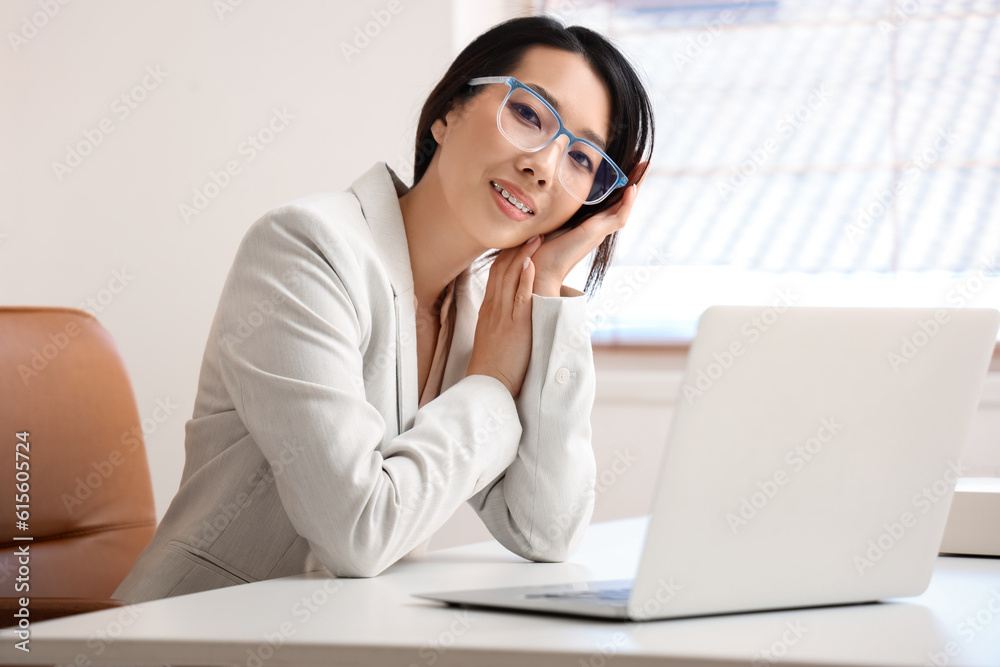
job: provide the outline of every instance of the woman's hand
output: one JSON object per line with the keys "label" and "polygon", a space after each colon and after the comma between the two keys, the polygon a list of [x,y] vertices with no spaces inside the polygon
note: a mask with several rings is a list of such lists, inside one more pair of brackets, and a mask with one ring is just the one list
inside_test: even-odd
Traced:
{"label": "woman's hand", "polygon": [[566,277],[575,266],[603,242],[608,235],[624,227],[645,177],[647,162],[643,162],[637,166],[635,174],[642,173],[642,179],[634,185],[626,186],[626,191],[618,206],[591,217],[575,228],[567,231],[546,234],[543,244],[534,254],[532,261],[535,266],[535,279],[532,292],[541,296],[560,296],[561,287]]}
{"label": "woman's hand", "polygon": [[506,386],[514,399],[518,395],[526,372],[531,352],[532,334],[532,287],[535,275],[535,266],[529,258],[542,244],[537,236],[520,246],[502,249],[491,265],[483,302],[479,312],[473,347],[466,375],[480,374],[494,377]]}

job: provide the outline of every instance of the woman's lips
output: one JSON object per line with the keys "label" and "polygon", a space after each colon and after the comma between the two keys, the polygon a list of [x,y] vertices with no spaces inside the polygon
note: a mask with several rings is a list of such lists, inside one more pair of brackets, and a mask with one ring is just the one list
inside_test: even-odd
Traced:
{"label": "woman's lips", "polygon": [[527,211],[517,207],[506,198],[496,187],[500,185],[490,180],[489,186],[495,200],[499,208],[509,217],[516,220],[521,221],[525,220],[534,215],[533,211],[529,213],[532,210],[522,203],[528,209]]}
{"label": "woman's lips", "polygon": [[529,219],[531,215],[515,207],[490,185],[490,188],[494,201],[500,210],[510,219],[520,222]]}

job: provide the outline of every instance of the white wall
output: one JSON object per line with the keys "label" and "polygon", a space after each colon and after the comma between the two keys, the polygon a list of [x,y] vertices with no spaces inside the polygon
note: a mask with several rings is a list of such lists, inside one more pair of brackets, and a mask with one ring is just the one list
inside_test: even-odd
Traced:
{"label": "white wall", "polygon": [[[54,0],[17,0],[0,5],[0,21],[5,39],[0,49],[0,193],[5,215],[0,221],[0,304],[89,307],[116,340],[130,374],[141,417],[154,426],[146,437],[158,517],[162,517],[179,484],[184,461],[184,425],[192,413],[202,354],[223,283],[244,230],[269,208],[307,194],[342,190],[378,160],[386,160],[407,182],[412,174],[412,142],[421,105],[460,48],[453,36],[460,31],[466,41],[519,9],[522,3],[439,0],[367,0],[359,2],[304,0],[173,0],[169,1],[95,0],[61,3]],[[185,221],[179,209],[232,160],[242,169],[198,214]],[[247,137],[268,128],[276,109],[291,116],[261,152],[245,150]],[[62,173],[52,165],[66,162],[67,147],[82,144],[80,164]],[[357,53],[345,55],[343,48],[367,28],[376,35]],[[154,422],[158,405],[175,406],[161,423]],[[372,11],[387,24],[375,27]]]}

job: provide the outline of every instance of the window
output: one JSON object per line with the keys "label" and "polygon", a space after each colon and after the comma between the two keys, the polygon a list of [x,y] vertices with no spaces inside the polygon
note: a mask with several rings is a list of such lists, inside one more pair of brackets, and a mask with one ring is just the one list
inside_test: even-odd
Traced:
{"label": "window", "polygon": [[[592,301],[595,343],[661,343],[691,340],[698,315],[711,303],[771,303],[782,289],[797,305],[998,306],[1000,298],[1000,126],[1000,4],[965,0],[753,1],[702,0],[597,2],[553,0],[536,4],[536,10],[601,31],[634,55],[653,97],[657,133],[651,173],[627,226],[620,235],[616,259],[600,297]],[[590,261],[579,265],[567,282],[582,288]]]}
{"label": "window", "polygon": [[[769,304],[782,295],[800,305],[1000,307],[1000,11],[1000,3],[970,0],[795,0],[770,2],[715,0],[537,1],[536,10],[601,31],[634,56],[653,97],[657,133],[651,172],[618,244],[616,259],[599,297],[591,302],[594,343],[624,345],[690,342],[700,313],[712,303]],[[985,528],[1000,520],[997,446],[997,381],[989,377],[963,459],[978,477],[961,479],[942,548],[1000,556],[1000,545]],[[582,288],[590,265],[585,261],[566,281]]]}

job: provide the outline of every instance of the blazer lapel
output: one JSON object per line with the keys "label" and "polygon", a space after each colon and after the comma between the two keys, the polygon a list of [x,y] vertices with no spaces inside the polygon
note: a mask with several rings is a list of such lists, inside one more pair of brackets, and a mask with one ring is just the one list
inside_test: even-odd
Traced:
{"label": "blazer lapel", "polygon": [[442,379],[441,390],[443,392],[465,377],[471,356],[480,307],[484,296],[488,270],[478,270],[474,272],[467,267],[457,278],[454,296],[456,308],[456,315],[449,354]]}
{"label": "blazer lapel", "polygon": [[[389,274],[393,289],[395,302],[397,362],[397,413],[400,432],[411,429],[419,404],[415,314],[415,295],[407,242],[398,197],[410,190],[385,163],[380,161],[354,182],[350,188],[358,199],[381,258]],[[467,267],[457,278],[454,295],[456,311],[452,341],[442,380],[442,392],[465,377],[471,355],[479,312],[488,278],[488,267],[481,266],[476,270]]]}
{"label": "blazer lapel", "polygon": [[415,313],[415,295],[406,237],[398,198],[409,189],[384,162],[379,161],[355,181],[350,188],[358,199],[383,263],[389,274],[394,294],[396,327],[396,349],[397,409],[399,433],[412,427],[418,406]]}

